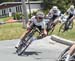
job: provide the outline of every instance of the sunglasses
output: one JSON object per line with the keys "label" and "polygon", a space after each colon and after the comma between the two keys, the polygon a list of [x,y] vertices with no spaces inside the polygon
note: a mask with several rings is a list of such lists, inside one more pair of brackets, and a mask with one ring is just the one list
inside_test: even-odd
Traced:
{"label": "sunglasses", "polygon": [[44,19],[42,17],[38,17],[40,19]]}

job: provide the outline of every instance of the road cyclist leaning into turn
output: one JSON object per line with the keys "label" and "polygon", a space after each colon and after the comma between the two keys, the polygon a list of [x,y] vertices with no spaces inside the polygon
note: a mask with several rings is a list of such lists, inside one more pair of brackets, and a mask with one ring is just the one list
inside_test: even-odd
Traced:
{"label": "road cyclist leaning into turn", "polygon": [[69,61],[70,57],[75,53],[75,44],[73,44],[69,49],[67,55],[65,59],[65,61]]}
{"label": "road cyclist leaning into turn", "polygon": [[54,25],[58,23],[58,19],[60,16],[61,12],[58,8],[57,6],[53,6],[50,10],[46,17],[49,18],[50,22],[50,24],[51,22],[53,26],[56,26]]}
{"label": "road cyclist leaning into turn", "polygon": [[[68,16],[66,23],[69,21],[70,21],[69,24],[70,26],[71,22],[71,20],[72,22],[75,17],[75,10],[74,5],[71,5],[70,7],[65,14],[69,15]],[[69,29],[67,28],[69,27],[65,26],[65,30]]]}
{"label": "road cyclist leaning into turn", "polygon": [[17,45],[14,47],[16,48],[20,47],[19,46],[22,42],[22,40],[23,42],[25,38],[24,37],[34,28],[32,27],[36,27],[40,30],[41,34],[40,35],[44,34],[46,37],[47,34],[45,22],[43,20],[45,15],[44,14],[42,11],[38,11],[34,17],[33,15],[29,21],[28,20],[27,27],[27,31],[24,33],[23,34],[21,37],[21,41],[19,41]]}

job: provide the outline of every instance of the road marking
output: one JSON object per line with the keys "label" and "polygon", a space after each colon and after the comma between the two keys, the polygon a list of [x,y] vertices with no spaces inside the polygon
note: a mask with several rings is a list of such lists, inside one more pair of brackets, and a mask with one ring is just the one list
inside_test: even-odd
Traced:
{"label": "road marking", "polygon": [[14,48],[14,46],[0,46],[0,50],[2,48]]}

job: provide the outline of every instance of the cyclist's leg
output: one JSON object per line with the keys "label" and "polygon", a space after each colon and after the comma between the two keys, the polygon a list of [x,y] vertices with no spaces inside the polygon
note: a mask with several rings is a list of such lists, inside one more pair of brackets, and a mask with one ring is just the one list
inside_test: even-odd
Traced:
{"label": "cyclist's leg", "polygon": [[23,41],[26,41],[24,40],[26,35],[32,30],[29,29],[28,28],[26,33],[25,31],[21,37],[21,40],[16,44],[15,48],[16,48],[20,47],[18,46],[21,45]]}
{"label": "cyclist's leg", "polygon": [[[69,15],[66,22],[65,22],[65,30],[67,30],[69,28],[69,24],[67,24],[69,20],[70,21],[71,18],[72,18],[73,15]],[[70,22],[69,22],[70,23]]]}
{"label": "cyclist's leg", "polygon": [[54,21],[54,25],[55,25],[59,22],[58,18],[60,17],[57,17]]}
{"label": "cyclist's leg", "polygon": [[69,61],[70,56],[72,56],[75,51],[75,45],[71,45],[73,46],[69,49],[68,54],[66,57],[65,61]]}
{"label": "cyclist's leg", "polygon": [[71,55],[74,53],[75,49],[75,44],[73,45],[71,45],[73,46],[69,49],[68,54]]}
{"label": "cyclist's leg", "polygon": [[33,29],[34,24],[32,25],[28,28],[27,27],[27,31],[23,33],[21,37],[20,38],[21,40],[16,44],[15,48],[16,48],[20,47],[18,46],[21,45],[24,40],[25,42],[25,38],[28,33]]}
{"label": "cyclist's leg", "polygon": [[53,18],[52,26],[55,26],[58,22],[58,16],[56,15],[54,15]]}
{"label": "cyclist's leg", "polygon": [[72,16],[69,21],[68,27],[69,26],[70,26],[72,22],[75,17],[73,16]]}

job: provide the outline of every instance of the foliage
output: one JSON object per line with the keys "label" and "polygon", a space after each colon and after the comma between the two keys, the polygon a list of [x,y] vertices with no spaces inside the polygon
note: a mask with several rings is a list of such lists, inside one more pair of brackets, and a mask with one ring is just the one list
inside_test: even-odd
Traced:
{"label": "foliage", "polygon": [[13,16],[14,19],[18,20],[22,19],[22,14],[20,13],[14,13]]}
{"label": "foliage", "polygon": [[0,25],[0,40],[5,40],[16,39],[20,38],[20,36],[24,33],[25,29],[22,28],[22,25],[24,24],[20,23],[6,23],[8,24]]}
{"label": "foliage", "polygon": [[6,17],[4,18],[0,18],[0,22],[5,22],[10,19],[10,17]]}
{"label": "foliage", "polygon": [[51,34],[53,34],[66,39],[75,41],[75,23],[74,21],[73,29],[69,29],[69,30],[64,32],[63,34],[63,32],[59,32],[59,29],[61,24],[56,25],[54,32]]}
{"label": "foliage", "polygon": [[64,12],[68,9],[71,4],[75,4],[75,3],[72,2],[72,0],[43,0],[43,2],[42,6],[44,10],[47,10],[52,8],[52,6],[58,6],[61,11]]}
{"label": "foliage", "polygon": [[30,18],[35,15],[36,15],[36,12],[38,11],[33,11],[30,15],[30,12],[28,16],[30,17],[28,18]]}
{"label": "foliage", "polygon": [[[0,40],[5,40],[12,39],[16,39],[20,38],[20,37],[26,30],[27,29],[23,29],[22,26],[24,24],[20,23],[8,23],[4,25],[0,25]],[[61,24],[57,24],[59,25],[56,25],[54,32],[51,34],[53,34],[57,35],[66,39],[75,40],[75,27],[73,29],[71,30],[69,30],[63,33],[61,31],[59,34],[58,30],[59,32],[59,28]],[[74,23],[74,27],[75,25]]]}

